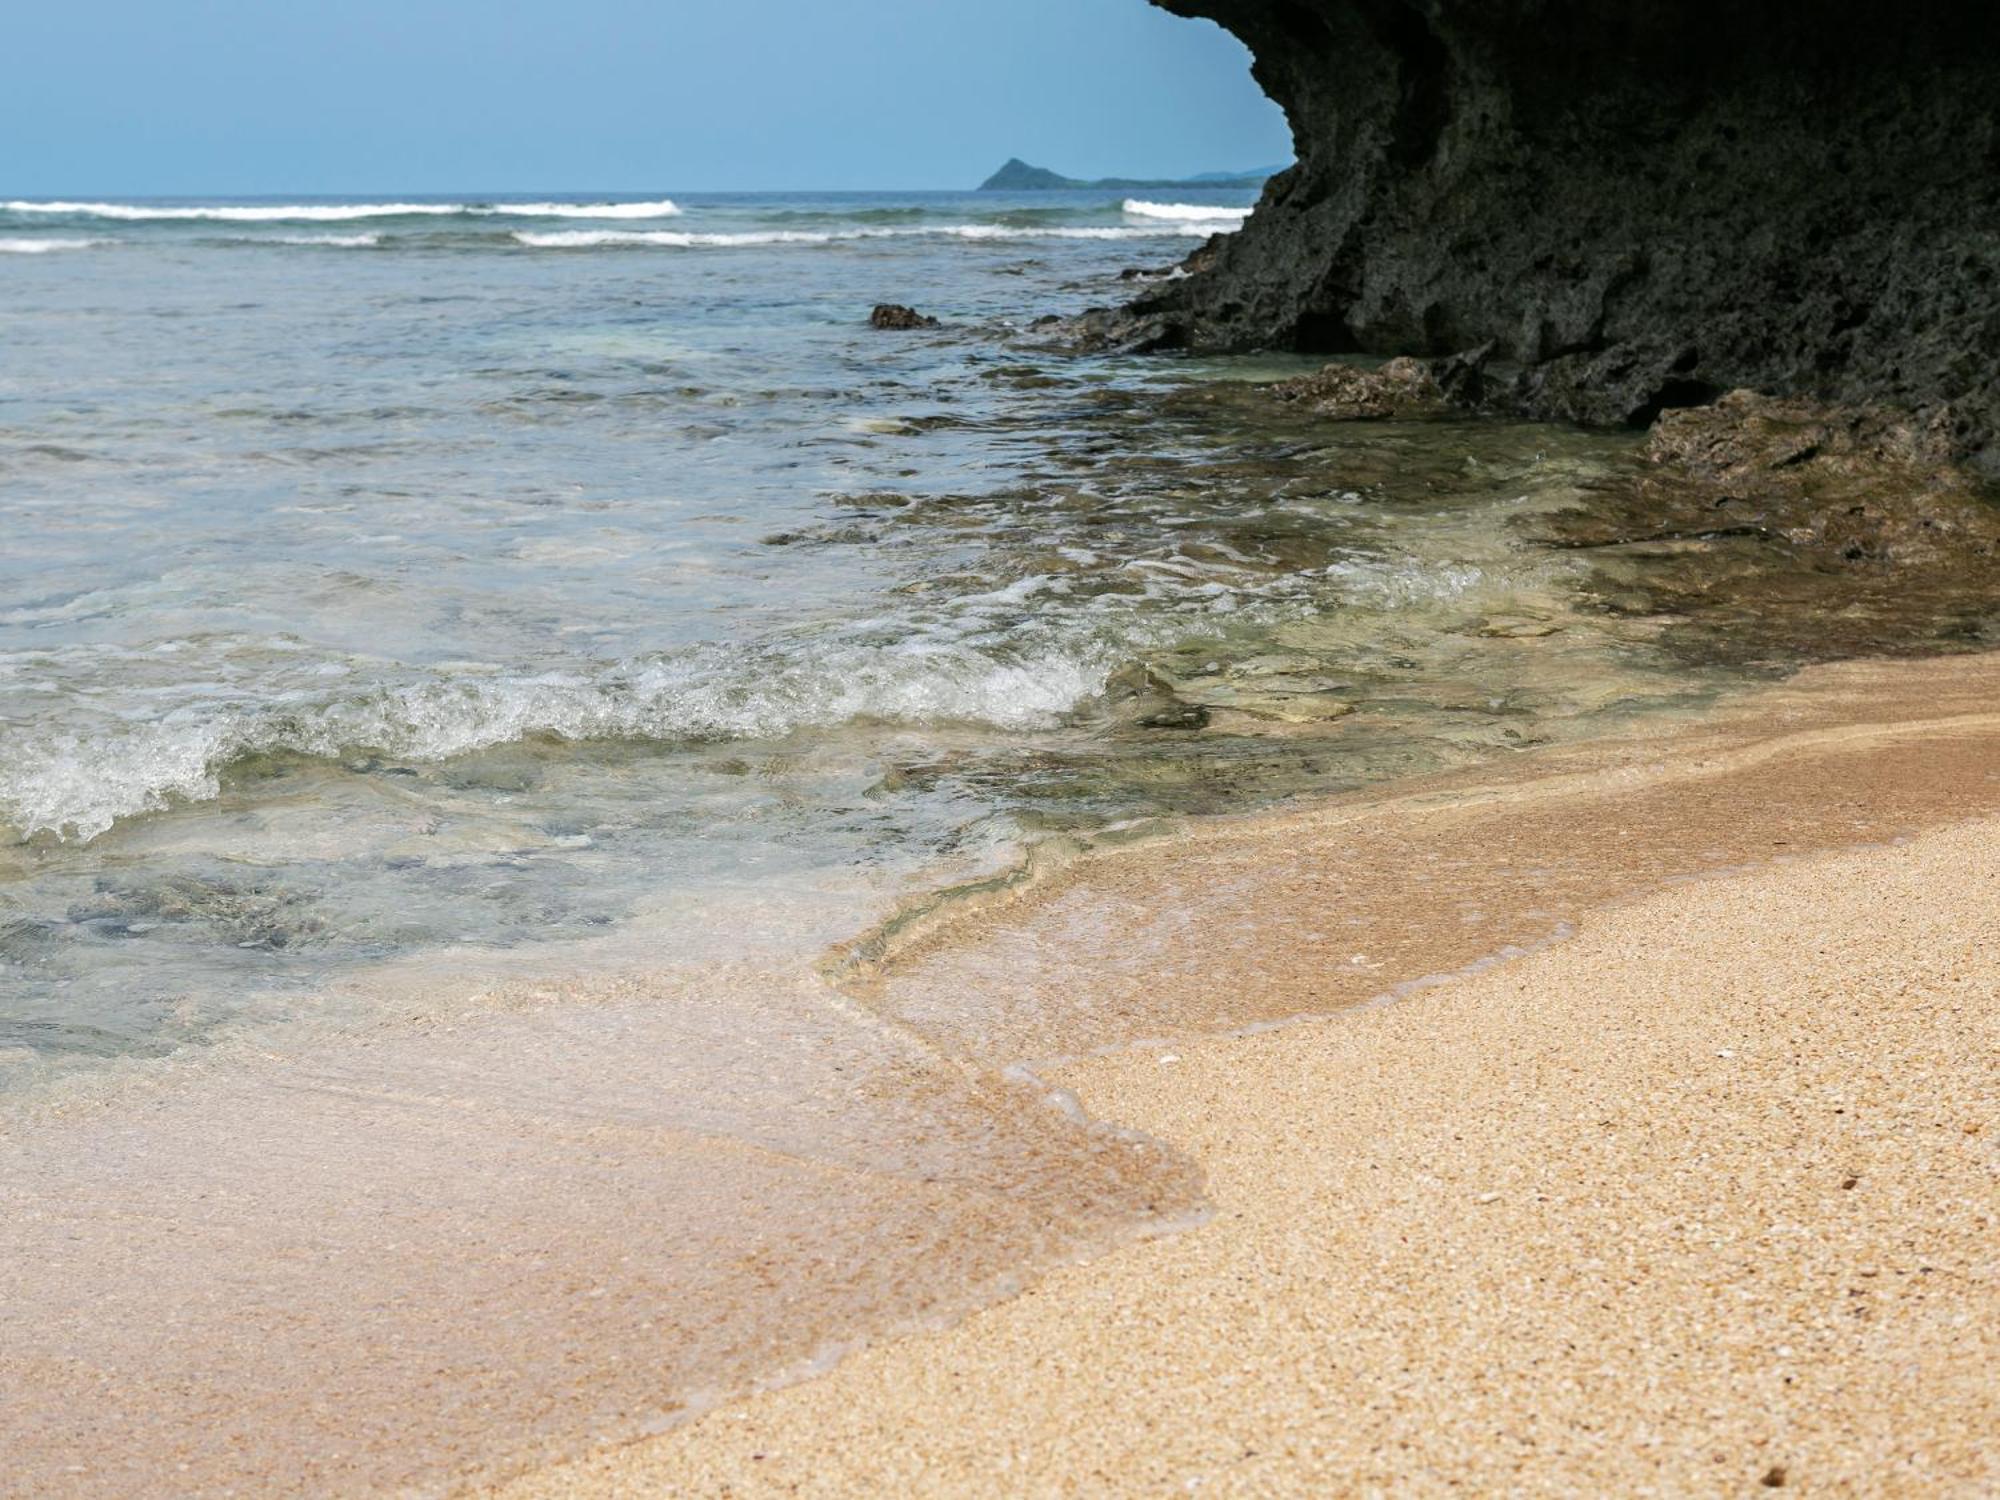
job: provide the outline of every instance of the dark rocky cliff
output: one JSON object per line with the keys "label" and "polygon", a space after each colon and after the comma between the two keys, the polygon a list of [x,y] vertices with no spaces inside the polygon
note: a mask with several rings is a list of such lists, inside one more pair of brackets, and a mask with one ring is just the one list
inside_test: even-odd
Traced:
{"label": "dark rocky cliff", "polygon": [[1840,0],[1155,0],[1169,11],[1218,21],[1250,46],[1257,79],[1290,117],[1300,161],[1269,184],[1257,213],[1188,279],[1165,284],[1117,318],[1113,336],[1142,345],[1438,356],[1490,346],[1485,397],[1534,414],[1599,423],[1637,422],[1738,386],[1908,407],[1935,421],[1959,451],[2000,469],[2000,12],[1989,0],[1914,0],[1903,6]]}

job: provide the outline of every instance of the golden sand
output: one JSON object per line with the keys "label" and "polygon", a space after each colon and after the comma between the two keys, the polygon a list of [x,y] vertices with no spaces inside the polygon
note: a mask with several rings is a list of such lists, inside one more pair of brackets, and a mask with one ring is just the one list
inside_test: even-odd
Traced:
{"label": "golden sand", "polygon": [[[1649,1493],[1993,1494],[2000,1486],[2000,719],[1993,662],[1827,672],[1686,743],[1537,766],[1478,790],[1403,793],[1400,814],[1348,807],[1237,826],[1089,862],[1006,908],[977,915],[891,965],[870,1002],[922,1029],[924,985],[1027,974],[1037,999],[959,1043],[990,1056],[1081,1052],[1132,1028],[1169,1039],[1047,1069],[1095,1115],[1148,1132],[1203,1165],[1215,1216],[1205,1227],[1064,1270],[952,1328],[866,1348],[819,1380],[732,1403],[678,1432],[522,1478],[507,1496],[708,1494]],[[1440,967],[1538,920],[1562,940],[1384,1004],[1255,1034],[1191,1035],[1339,1005]],[[1487,851],[1437,875],[1440,847]],[[1364,916],[1365,948],[1335,924],[1351,908]]]}

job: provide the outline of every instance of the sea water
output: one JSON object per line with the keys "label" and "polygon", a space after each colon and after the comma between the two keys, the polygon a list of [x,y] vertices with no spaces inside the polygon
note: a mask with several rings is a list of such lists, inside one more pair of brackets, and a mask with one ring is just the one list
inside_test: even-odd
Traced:
{"label": "sea water", "polygon": [[[1575,558],[1531,544],[1534,517],[1583,500],[1632,440],[1487,421],[1331,425],[1261,389],[1305,360],[1078,358],[1049,348],[1036,319],[1115,301],[1245,216],[1248,194],[1204,191],[1167,204],[1083,191],[1033,194],[722,194],[0,203],[0,1365],[16,1479],[44,1493],[421,1488],[659,1426],[733,1390],[811,1368],[861,1336],[999,1296],[1027,1270],[1200,1214],[1192,1167],[853,1001],[824,960],[943,885],[994,877],[1031,850],[1433,770],[1705,700],[1720,678],[1658,647],[1658,623],[1605,610]],[[868,310],[890,300],[938,317],[937,330],[874,331]]]}
{"label": "sea water", "polygon": [[[1501,594],[1560,587],[1545,560],[1512,556],[1495,523],[1596,456],[1533,433],[1483,433],[1398,469],[1394,452],[1244,452],[1239,421],[1161,413],[1161,387],[1261,369],[1048,358],[1024,324],[1123,295],[1122,268],[1162,269],[1244,213],[1240,192],[1165,204],[1086,193],[828,196],[0,203],[0,495],[0,1045],[13,1073],[201,1043],[220,1027],[323,1005],[331,976],[446,946],[509,950],[600,936],[665,901],[695,911],[699,890],[791,881],[892,885],[947,855],[969,869],[1035,829],[1226,805],[1186,743],[1121,745],[1083,712],[1121,667],[1163,652],[1237,651],[1284,627],[1354,636],[1312,669],[1357,697],[1399,701],[1438,686],[1376,626],[1441,605],[1475,617]],[[1504,744],[1507,690],[1478,691],[1401,746],[1414,762],[1477,729]],[[908,301],[944,320],[938,333],[882,334],[865,326],[875,300]],[[1329,780],[1359,773],[1380,732],[1316,754]],[[1120,777],[1105,761],[1166,759]],[[1246,750],[1213,736],[1219,763]]]}

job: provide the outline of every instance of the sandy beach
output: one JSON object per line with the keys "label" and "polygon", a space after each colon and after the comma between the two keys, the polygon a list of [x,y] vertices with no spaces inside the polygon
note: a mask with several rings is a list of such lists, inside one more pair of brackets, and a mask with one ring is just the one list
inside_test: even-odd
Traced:
{"label": "sandy beach", "polygon": [[937,985],[986,983],[1015,1002],[961,1046],[988,1059],[1069,1056],[1036,1069],[1093,1113],[1186,1152],[1206,1172],[1211,1222],[1062,1270],[954,1327],[864,1348],[824,1377],[729,1404],[677,1432],[521,1478],[506,1497],[687,1494],[1652,1493],[1990,1494],[2000,1482],[2000,1156],[2000,669],[1988,658],[1811,671],[1674,742],[1566,752],[1484,780],[1223,826],[1094,860],[924,937],[866,988],[870,1004],[917,1027]]}

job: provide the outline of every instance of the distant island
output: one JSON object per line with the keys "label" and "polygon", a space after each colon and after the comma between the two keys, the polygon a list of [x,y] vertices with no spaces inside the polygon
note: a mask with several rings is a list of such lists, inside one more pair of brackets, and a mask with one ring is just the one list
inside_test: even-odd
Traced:
{"label": "distant island", "polygon": [[1237,172],[1210,173],[1176,179],[1105,178],[1094,180],[1079,180],[1012,158],[980,185],[979,191],[1026,191],[1072,189],[1098,189],[1111,190],[1177,188],[1203,188],[1256,189],[1284,167],[1273,167]]}

